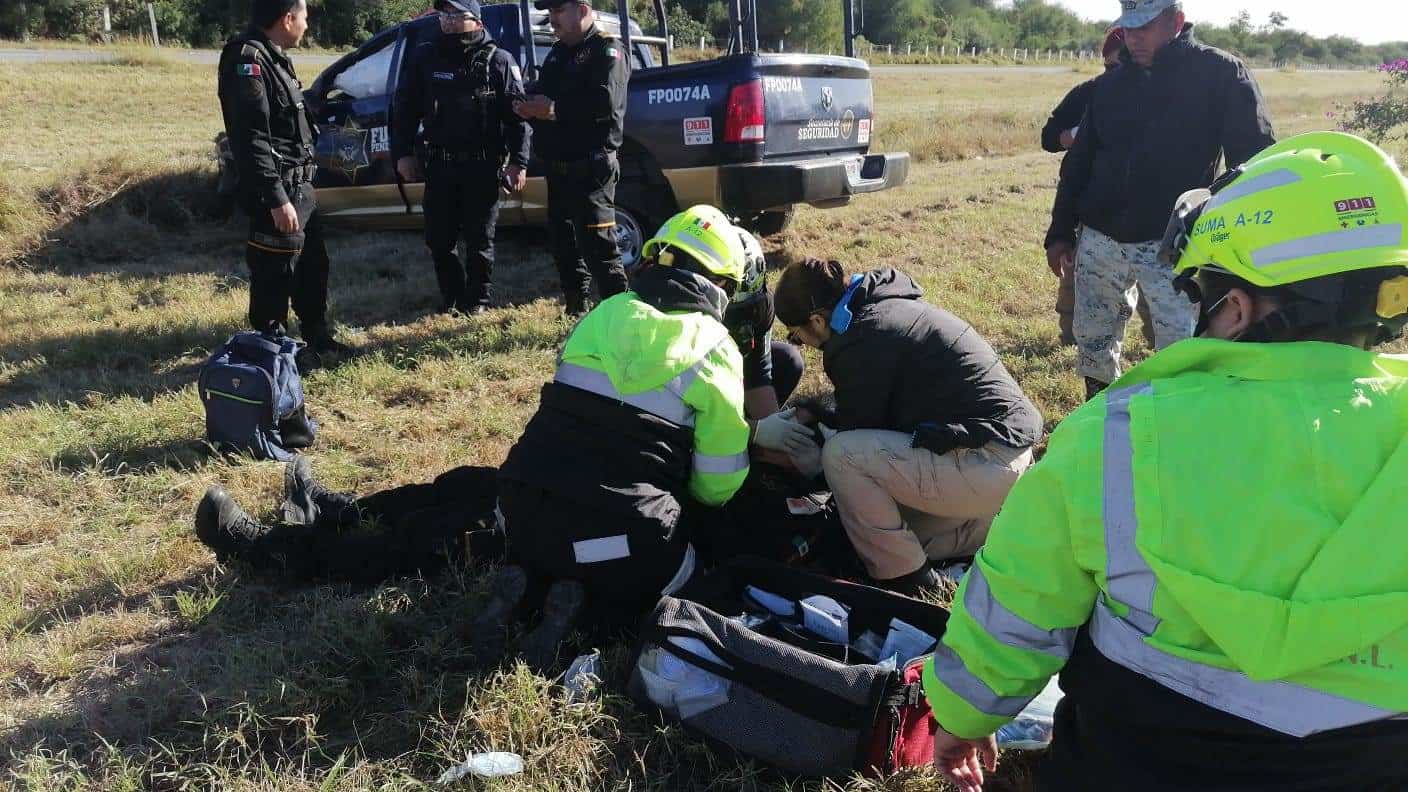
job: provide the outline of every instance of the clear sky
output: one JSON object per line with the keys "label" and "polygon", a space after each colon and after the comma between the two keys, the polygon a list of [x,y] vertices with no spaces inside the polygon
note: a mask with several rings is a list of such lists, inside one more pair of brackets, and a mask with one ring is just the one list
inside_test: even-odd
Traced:
{"label": "clear sky", "polygon": [[[1393,40],[1408,40],[1408,0],[1183,0],[1190,21],[1224,25],[1243,9],[1249,11],[1255,25],[1263,25],[1272,11],[1279,11],[1289,18],[1288,27],[1305,31],[1315,36],[1344,35],[1372,44]],[[1082,17],[1093,20],[1110,20],[1119,15],[1119,0],[1052,0],[1057,4],[1070,8]]]}

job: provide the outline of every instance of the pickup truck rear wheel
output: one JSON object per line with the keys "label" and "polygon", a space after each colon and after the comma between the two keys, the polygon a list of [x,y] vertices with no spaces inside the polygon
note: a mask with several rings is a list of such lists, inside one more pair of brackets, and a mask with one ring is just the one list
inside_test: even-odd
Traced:
{"label": "pickup truck rear wheel", "polygon": [[783,232],[791,223],[795,215],[795,207],[790,206],[782,210],[765,211],[743,221],[743,225],[755,234],[764,237],[774,236]]}
{"label": "pickup truck rear wheel", "polygon": [[639,265],[646,234],[640,214],[633,209],[617,204],[615,208],[616,225],[615,229],[617,245],[622,257],[622,262],[627,274],[632,274]]}

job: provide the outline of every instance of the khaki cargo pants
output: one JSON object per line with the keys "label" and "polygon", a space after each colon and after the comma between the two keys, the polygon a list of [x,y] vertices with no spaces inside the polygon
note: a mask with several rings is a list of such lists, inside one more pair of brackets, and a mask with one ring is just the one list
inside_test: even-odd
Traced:
{"label": "khaki cargo pants", "polygon": [[929,561],[972,556],[985,541],[988,530],[1012,486],[1033,460],[1031,448],[1015,449],[994,441],[978,449],[961,449],[942,455],[910,447],[911,435],[893,431],[858,430],[839,433],[826,442],[823,452],[823,468],[834,495],[846,533],[870,575],[877,580],[889,580],[913,573]]}
{"label": "khaki cargo pants", "polygon": [[1126,328],[1141,292],[1149,302],[1157,350],[1190,336],[1196,315],[1195,304],[1174,290],[1172,271],[1157,262],[1158,241],[1130,244],[1120,243],[1092,228],[1083,228],[1075,256],[1076,307],[1073,326],[1077,343],[1077,374],[1104,383],[1111,383],[1121,375],[1121,356]]}

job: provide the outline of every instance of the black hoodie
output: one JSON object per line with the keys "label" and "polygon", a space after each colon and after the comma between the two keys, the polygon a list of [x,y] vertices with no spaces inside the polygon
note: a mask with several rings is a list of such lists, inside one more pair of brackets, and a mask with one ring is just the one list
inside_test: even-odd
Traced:
{"label": "black hoodie", "polygon": [[848,305],[855,317],[845,332],[834,331],[822,348],[824,368],[836,391],[838,429],[883,429],[909,433],[925,422],[947,427],[962,446],[977,448],[992,440],[1020,449],[1036,444],[1043,432],[1042,418],[988,344],[966,321],[921,300],[922,291],[910,277],[889,267],[866,273]]}
{"label": "black hoodie", "polygon": [[1074,146],[1064,159],[1046,245],[1061,241],[1074,244],[1078,224],[1089,226],[1121,243],[1140,243],[1161,239],[1176,199],[1190,189],[1209,186],[1216,175],[1219,159],[1224,156],[1229,168],[1238,166],[1275,141],[1261,90],[1249,70],[1235,57],[1197,41],[1189,24],[1178,38],[1158,53],[1151,68],[1140,67],[1124,52],[1121,66],[1096,78],[1089,105]]}

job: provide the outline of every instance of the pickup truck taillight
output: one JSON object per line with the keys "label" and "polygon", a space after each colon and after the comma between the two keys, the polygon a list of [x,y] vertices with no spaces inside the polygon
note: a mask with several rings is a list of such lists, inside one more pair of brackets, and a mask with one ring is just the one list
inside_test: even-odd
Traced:
{"label": "pickup truck taillight", "polygon": [[766,119],[763,90],[761,80],[757,79],[732,87],[728,99],[724,132],[724,143],[759,143],[765,141]]}

